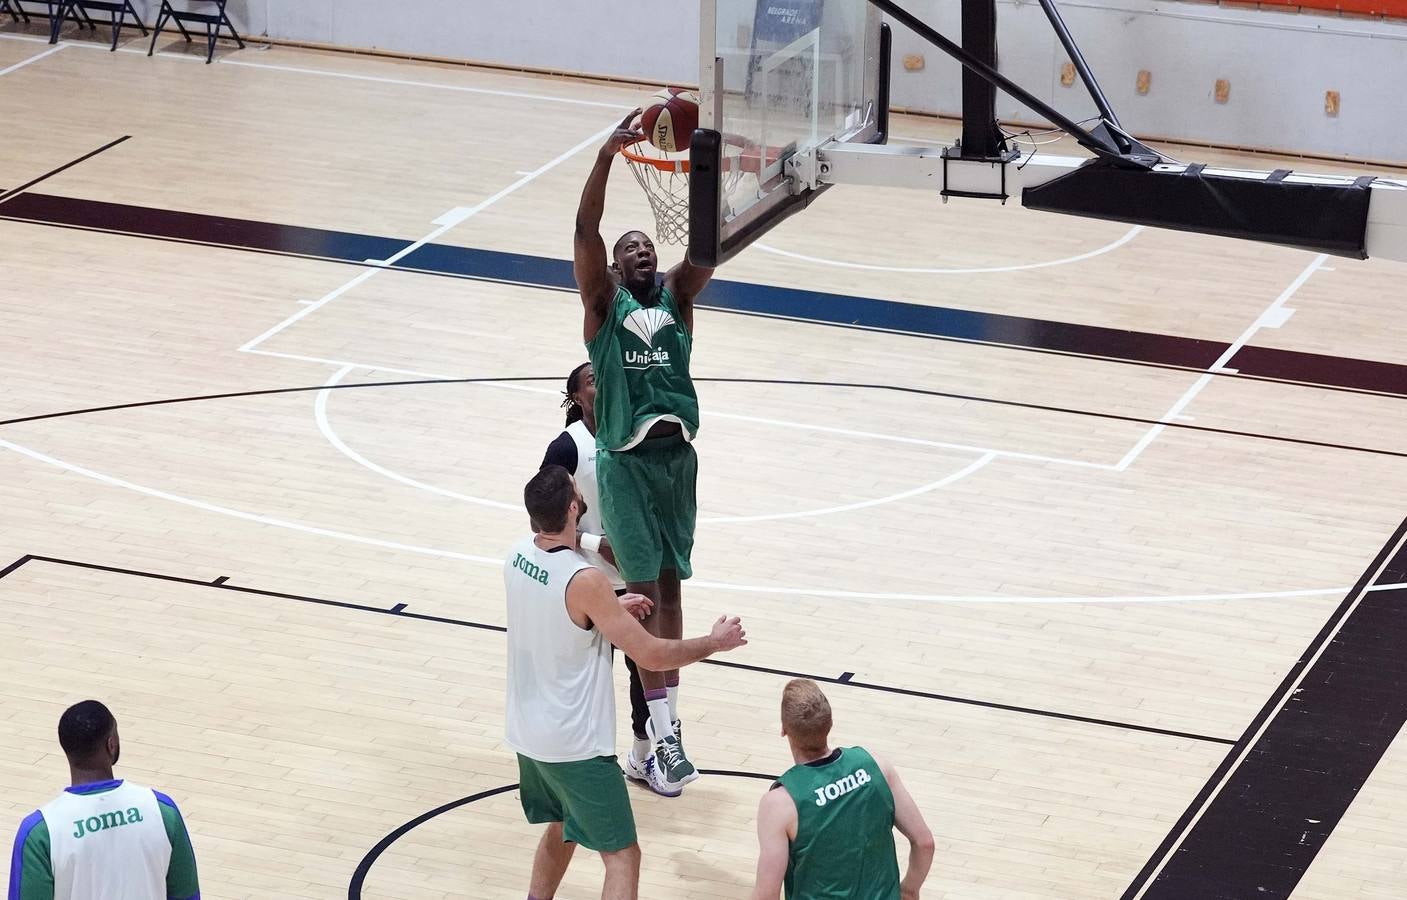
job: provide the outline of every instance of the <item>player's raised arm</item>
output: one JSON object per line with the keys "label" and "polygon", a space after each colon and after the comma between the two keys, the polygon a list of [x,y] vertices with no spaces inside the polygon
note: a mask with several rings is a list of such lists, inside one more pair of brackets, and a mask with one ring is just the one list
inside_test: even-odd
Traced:
{"label": "player's raised arm", "polygon": [[692,335],[694,331],[694,301],[698,294],[702,292],[712,277],[714,269],[695,266],[685,258],[668,272],[665,279],[665,285],[675,297],[682,316],[684,326]]}
{"label": "player's raised arm", "polygon": [[567,588],[567,607],[574,621],[581,627],[595,626],[606,638],[640,666],[659,671],[674,669],[697,662],[714,654],[734,649],[747,643],[740,621],[735,617],[720,617],[708,636],[678,640],[660,639],[647,632],[617,598],[604,574],[594,568],[580,571],[573,579]]}
{"label": "player's raised arm", "polygon": [[909,842],[910,848],[907,870],[901,882],[901,900],[917,900],[920,896],[920,890],[929,872],[935,851],[934,838],[917,805],[902,782],[896,768],[886,760],[875,760],[879,765],[892,794],[895,806],[894,821],[895,826]]}
{"label": "player's raised arm", "polygon": [[789,861],[789,846],[790,836],[795,827],[797,816],[795,803],[785,789],[778,788],[768,792],[760,802],[757,823],[759,854],[752,900],[779,900]]}
{"label": "player's raised arm", "polygon": [[637,108],[625,117],[599,150],[595,163],[583,189],[575,222],[574,241],[574,275],[585,308],[584,339],[589,342],[603,324],[615,287],[615,280],[609,268],[605,244],[600,234],[600,226],[604,209],[606,188],[611,166],[621,147],[641,139],[644,134],[633,124],[641,110]]}

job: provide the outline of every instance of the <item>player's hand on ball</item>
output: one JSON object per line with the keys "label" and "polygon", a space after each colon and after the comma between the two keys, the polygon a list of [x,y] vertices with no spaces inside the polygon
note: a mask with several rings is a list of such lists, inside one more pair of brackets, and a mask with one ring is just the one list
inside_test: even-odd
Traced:
{"label": "player's hand on ball", "polygon": [[639,141],[644,138],[644,134],[634,122],[643,110],[637,107],[627,115],[607,139],[599,153],[604,157],[611,156],[619,152],[622,147]]}
{"label": "player's hand on ball", "polygon": [[738,617],[719,616],[711,631],[711,636],[717,648],[717,652],[728,651],[747,644],[745,632]]}
{"label": "player's hand on ball", "polygon": [[649,615],[653,607],[653,602],[649,597],[636,593],[626,593],[619,598],[620,603],[626,611],[638,620],[642,620]]}

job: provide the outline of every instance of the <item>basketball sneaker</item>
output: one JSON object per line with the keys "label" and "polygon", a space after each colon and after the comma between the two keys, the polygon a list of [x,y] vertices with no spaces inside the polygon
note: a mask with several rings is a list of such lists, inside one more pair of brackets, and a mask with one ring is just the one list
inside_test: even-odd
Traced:
{"label": "basketball sneaker", "polygon": [[652,791],[664,797],[678,797],[682,792],[682,786],[667,784],[656,761],[656,756],[653,752],[642,761],[635,758],[632,752],[627,752],[624,774],[628,779],[639,782]]}
{"label": "basketball sneaker", "polygon": [[[673,732],[678,744],[680,754],[687,758],[687,753],[683,745],[682,732],[682,722],[677,719],[672,722]],[[697,771],[692,779],[688,779],[691,780],[697,779]]]}
{"label": "basketball sneaker", "polygon": [[642,760],[636,759],[633,749],[628,751],[623,769],[625,775],[628,779],[648,785],[650,780],[651,755]]}
{"label": "basketball sneaker", "polygon": [[652,757],[662,785],[665,789],[666,796],[675,796],[682,790],[683,786],[699,778],[697,770],[684,754],[678,736],[672,732],[662,738],[657,738],[653,733],[653,723],[647,720],[645,729],[653,745]]}

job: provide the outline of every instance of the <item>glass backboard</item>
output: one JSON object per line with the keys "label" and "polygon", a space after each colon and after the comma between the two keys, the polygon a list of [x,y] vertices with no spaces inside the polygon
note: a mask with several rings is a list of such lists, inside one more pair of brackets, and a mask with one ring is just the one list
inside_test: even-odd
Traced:
{"label": "glass backboard", "polygon": [[787,161],[829,142],[883,142],[887,118],[888,36],[877,11],[865,0],[702,0],[700,22],[700,127],[691,146],[690,220],[689,258],[699,265],[717,266],[787,216],[805,207],[819,191],[798,191],[787,173]]}

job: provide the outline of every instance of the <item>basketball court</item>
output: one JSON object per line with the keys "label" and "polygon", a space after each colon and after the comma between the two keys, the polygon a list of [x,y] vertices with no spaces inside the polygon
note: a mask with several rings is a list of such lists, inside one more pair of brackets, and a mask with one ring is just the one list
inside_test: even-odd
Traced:
{"label": "basketball court", "polygon": [[[1306,851],[1267,862],[1266,897],[1400,897],[1407,889],[1407,752],[1399,739],[1407,526],[1407,327],[1400,317],[1404,264],[1050,213],[902,188],[837,184],[729,258],[700,302],[693,367],[702,407],[699,538],[685,607],[689,634],[725,613],[743,616],[750,645],[685,671],[681,710],[703,778],[674,801],[631,789],[643,845],[642,897],[739,898],[751,890],[756,800],[791,760],[776,721],[781,686],[796,674],[822,681],[835,710],[837,742],[862,744],[895,761],[938,838],[927,898],[1174,898],[1188,871],[1231,875],[1260,865],[1259,828],[1300,829]],[[503,732],[502,553],[528,529],[520,488],[561,426],[561,386],[585,355],[570,263],[572,215],[597,147],[650,88],[264,45],[215,57],[171,43],[150,59],[139,36],[108,54],[104,40],[8,27],[0,35],[0,121],[7,122],[0,190],[4,406],[0,411],[0,597],[8,614],[0,647],[0,796],[13,823],[67,783],[53,728],[64,706],[92,695],[113,708],[125,743],[120,774],[170,793],[186,813],[207,897],[504,898],[523,896],[537,829],[523,822]],[[1407,177],[1384,169],[1159,144],[1170,155],[1230,168]],[[618,163],[602,229],[608,236],[655,222],[643,192]],[[895,113],[886,123],[890,147],[952,143],[958,123]],[[583,852],[558,897],[597,896],[600,862]],[[1296,744],[1294,716],[1329,716],[1336,741]],[[1294,777],[1329,752],[1338,790],[1316,793]],[[740,187],[722,222],[763,193]],[[630,739],[619,666],[620,742]],[[1079,156],[1071,140],[1041,150]]]}

